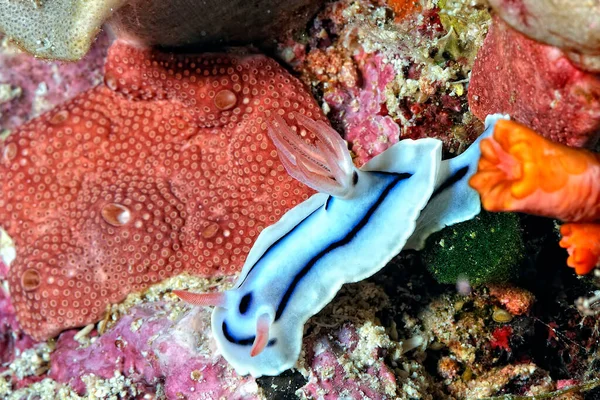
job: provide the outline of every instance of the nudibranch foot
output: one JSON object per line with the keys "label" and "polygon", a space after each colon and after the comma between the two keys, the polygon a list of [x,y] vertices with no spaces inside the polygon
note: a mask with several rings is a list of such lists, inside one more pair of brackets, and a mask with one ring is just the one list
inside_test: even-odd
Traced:
{"label": "nudibranch foot", "polygon": [[315,121],[298,113],[292,113],[299,124],[315,135],[317,139],[314,146],[303,141],[286,123],[281,117],[277,116],[272,119],[268,131],[272,140],[279,150],[279,155],[282,163],[290,175],[299,181],[320,192],[343,198],[351,196],[353,183],[356,178],[355,170],[345,142],[336,131],[321,121]]}
{"label": "nudibranch foot", "polygon": [[600,224],[596,223],[568,223],[562,225],[560,229],[562,238],[559,244],[568,251],[569,255],[567,262],[568,266],[572,267],[578,275],[584,275],[589,273],[595,268],[600,267]]}
{"label": "nudibranch foot", "polygon": [[586,150],[570,148],[546,139],[529,128],[512,121],[501,120],[496,123],[492,136],[481,141],[481,157],[478,167],[478,172],[471,178],[469,183],[481,196],[484,208],[490,211],[517,211],[569,221],[592,221],[600,219],[600,156]]}

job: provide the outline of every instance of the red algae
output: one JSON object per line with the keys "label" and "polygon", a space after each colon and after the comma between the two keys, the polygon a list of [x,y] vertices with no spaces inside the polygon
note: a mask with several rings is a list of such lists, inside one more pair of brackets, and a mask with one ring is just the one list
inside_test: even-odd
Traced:
{"label": "red algae", "polygon": [[509,352],[511,351],[510,342],[510,338],[514,332],[510,326],[504,326],[495,329],[492,333],[492,338],[493,338],[490,342],[492,349],[500,349]]}
{"label": "red algae", "polygon": [[562,51],[554,47],[538,43],[511,28],[496,16],[473,68],[469,89],[469,105],[474,114],[482,120],[489,114],[498,113],[510,114],[513,119],[526,125],[549,139],[571,146],[580,147],[594,147],[600,136],[600,75],[582,71],[572,64]]}
{"label": "red algae", "polygon": [[385,114],[385,90],[387,85],[393,81],[395,74],[391,65],[382,62],[382,56],[378,54],[370,55],[363,53],[358,57],[360,76],[362,76],[362,82],[361,87],[346,85],[344,89],[340,88],[332,90],[325,94],[324,99],[335,112],[344,115],[345,121],[346,140],[351,143],[351,148],[355,156],[355,161],[358,165],[362,165],[376,155],[381,153],[399,141],[400,135],[400,127],[391,117]]}
{"label": "red algae", "polygon": [[104,84],[96,87],[18,129],[0,144],[3,157],[0,172],[5,178],[0,184],[0,222],[15,242],[18,255],[8,274],[12,299],[22,328],[37,339],[46,339],[66,328],[85,325],[100,319],[107,304],[121,301],[129,292],[138,291],[165,278],[185,271],[204,276],[237,273],[259,232],[314,192],[287,175],[266,133],[268,116],[278,112],[293,128],[292,110],[317,120],[325,120],[315,102],[302,85],[270,58],[259,55],[227,55],[177,56],[130,47],[118,41],[109,50]]}

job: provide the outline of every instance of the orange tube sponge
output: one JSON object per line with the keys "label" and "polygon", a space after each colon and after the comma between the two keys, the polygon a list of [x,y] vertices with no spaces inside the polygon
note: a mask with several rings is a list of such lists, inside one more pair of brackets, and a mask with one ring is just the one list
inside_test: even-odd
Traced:
{"label": "orange tube sponge", "polygon": [[563,237],[559,243],[561,247],[567,249],[569,256],[566,263],[571,267],[575,269],[576,273],[580,275],[587,274],[596,267],[600,267],[600,224],[586,223],[568,223],[561,226],[560,230]]}
{"label": "orange tube sponge", "polygon": [[571,148],[548,140],[528,128],[513,121],[501,120],[496,123],[493,136],[482,141],[481,148],[482,155],[478,165],[478,170],[469,183],[480,194],[484,208],[490,211],[516,211],[555,218],[565,221],[580,222],[600,220],[600,156],[587,150]]}

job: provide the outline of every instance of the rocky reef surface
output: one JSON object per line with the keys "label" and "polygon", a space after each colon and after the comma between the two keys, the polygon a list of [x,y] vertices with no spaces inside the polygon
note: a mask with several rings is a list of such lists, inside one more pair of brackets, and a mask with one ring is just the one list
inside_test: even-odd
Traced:
{"label": "rocky reef surface", "polygon": [[[6,278],[15,256],[14,244],[4,233],[0,238],[0,397],[10,399],[161,399],[525,399],[530,398],[599,399],[600,273],[577,277],[566,265],[567,252],[559,247],[556,221],[521,214],[482,216],[446,230],[431,238],[424,252],[405,251],[369,280],[345,286],[335,300],[306,324],[302,354],[295,368],[277,377],[239,377],[217,350],[210,328],[210,309],[185,305],[171,292],[175,289],[215,292],[232,286],[236,271],[203,277],[181,274],[129,294],[125,300],[109,304],[98,322],[67,330],[48,340],[34,340],[20,328]],[[595,28],[583,14],[563,18],[579,18],[589,35],[578,37],[586,43],[554,42],[547,32],[531,31],[531,25],[521,26],[513,11],[516,2],[535,16],[542,11],[524,2],[446,0],[341,0],[325,2],[304,32],[281,33],[274,56],[307,86],[325,115],[348,142],[355,163],[360,166],[401,139],[431,137],[442,139],[447,158],[462,152],[482,130],[485,114],[505,112],[550,138],[573,146],[595,148],[600,132],[600,77],[589,67],[594,59]],[[109,38],[101,35],[87,56],[74,64],[50,63],[27,56],[4,39],[0,55],[0,129],[5,137],[25,122],[102,82]],[[136,91],[130,82],[119,82],[121,89]],[[125,68],[126,59],[110,68]]]}

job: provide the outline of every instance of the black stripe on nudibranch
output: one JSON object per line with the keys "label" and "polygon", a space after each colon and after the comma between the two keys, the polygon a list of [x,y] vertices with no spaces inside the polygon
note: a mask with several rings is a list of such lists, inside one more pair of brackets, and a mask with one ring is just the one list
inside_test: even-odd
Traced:
{"label": "black stripe on nudibranch", "polygon": [[307,220],[317,211],[324,206],[320,206],[304,218],[297,223],[289,232],[282,236],[270,245],[266,250],[253,265],[249,268],[248,272],[245,276],[241,283],[237,286],[238,288],[242,286],[252,271],[256,266],[269,252],[271,250],[283,239],[287,236],[291,234],[298,228]]}
{"label": "black stripe on nudibranch", "polygon": [[[243,346],[250,346],[254,343],[256,336],[252,336],[244,338],[235,338],[232,333],[231,333],[227,324],[224,320],[223,322],[222,327],[223,334],[226,339],[231,343]],[[272,346],[276,344],[277,340],[275,337],[268,342],[267,346]]]}
{"label": "black stripe on nudibranch", "polygon": [[325,203],[324,208],[327,212],[329,205],[329,203],[332,198],[332,197],[333,196],[329,195]]}
{"label": "black stripe on nudibranch", "polygon": [[356,185],[358,183],[359,177],[358,173],[355,170],[353,173],[353,185]]}
{"label": "black stripe on nudibranch", "polygon": [[239,311],[241,315],[245,314],[248,310],[252,301],[252,293],[250,292],[245,295],[241,298],[239,306]]}
{"label": "black stripe on nudibranch", "polygon": [[469,168],[467,165],[459,169],[442,183],[439,187],[435,189],[429,201],[433,199],[446,189],[462,179],[467,173]]}
{"label": "black stripe on nudibranch", "polygon": [[394,178],[386,187],[379,196],[377,200],[369,209],[359,222],[352,228],[350,232],[341,239],[329,245],[310,260],[295,276],[290,285],[284,294],[280,302],[275,315],[275,322],[279,319],[283,313],[293,293],[300,282],[310,271],[313,266],[324,256],[335,249],[348,244],[369,221],[369,220],[383,202],[393,188],[400,182],[411,177],[411,173],[403,173],[401,174],[395,174]]}

